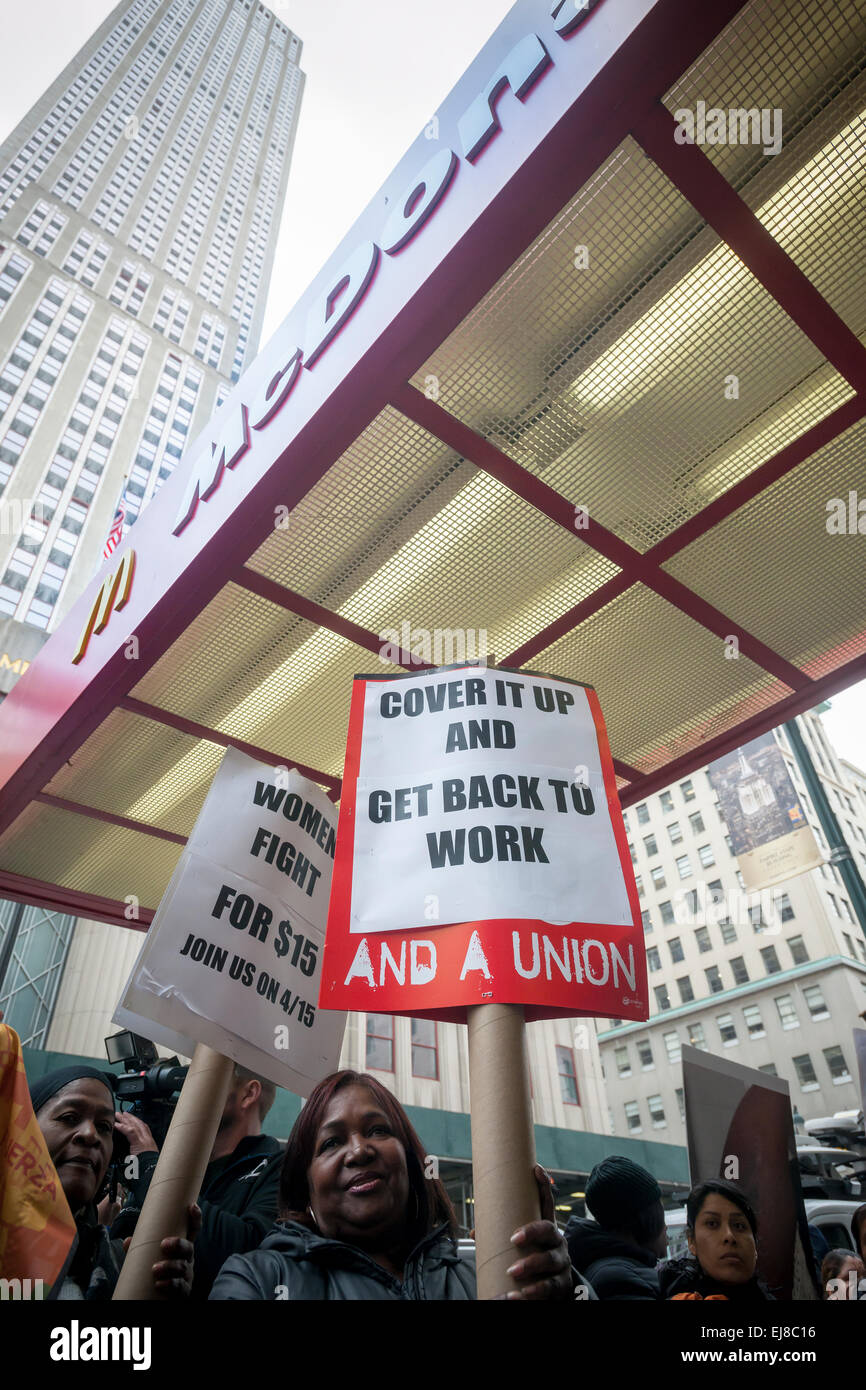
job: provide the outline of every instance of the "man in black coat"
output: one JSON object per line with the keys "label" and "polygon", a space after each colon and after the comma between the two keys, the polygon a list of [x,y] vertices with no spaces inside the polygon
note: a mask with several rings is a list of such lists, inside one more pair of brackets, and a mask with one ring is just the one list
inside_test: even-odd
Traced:
{"label": "man in black coat", "polygon": [[[275,1099],[275,1084],[237,1066],[197,1202],[202,1212],[202,1229],[195,1242],[193,1300],[206,1300],[220,1268],[229,1257],[256,1249],[277,1219],[279,1180],[284,1150],[278,1140],[262,1134],[261,1125]],[[116,1117],[116,1127],[129,1141],[130,1154],[138,1156],[137,1176],[121,1178],[130,1196],[111,1234],[130,1235],[148,1190],[159,1155],[149,1127],[138,1118],[126,1112]]]}
{"label": "man in black coat", "polygon": [[613,1155],[595,1166],[588,1179],[585,1195],[587,1207],[596,1219],[572,1218],[564,1230],[572,1265],[580,1270],[595,1290],[600,1300],[637,1301],[657,1301],[661,1299],[656,1263],[666,1255],[666,1231],[660,1188],[650,1173],[627,1158]]}

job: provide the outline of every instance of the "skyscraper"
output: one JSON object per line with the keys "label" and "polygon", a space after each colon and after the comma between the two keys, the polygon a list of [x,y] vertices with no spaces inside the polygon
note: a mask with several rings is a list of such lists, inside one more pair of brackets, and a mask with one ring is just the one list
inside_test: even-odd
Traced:
{"label": "skyscraper", "polygon": [[[0,148],[0,651],[3,666],[0,697],[36,652],[40,629],[53,629],[98,569],[120,498],[128,526],[173,471],[189,439],[203,426],[257,350],[303,87],[300,40],[267,9],[251,0],[122,0]],[[0,993],[8,1020],[34,1046],[45,1036],[75,919],[39,908],[0,902]]]}
{"label": "skyscraper", "polygon": [[249,0],[122,0],[0,149],[0,613],[41,628],[52,628],[94,573],[124,485],[126,521],[131,522],[177,464],[189,437],[211,414],[257,349],[303,85],[300,40],[267,9]]}

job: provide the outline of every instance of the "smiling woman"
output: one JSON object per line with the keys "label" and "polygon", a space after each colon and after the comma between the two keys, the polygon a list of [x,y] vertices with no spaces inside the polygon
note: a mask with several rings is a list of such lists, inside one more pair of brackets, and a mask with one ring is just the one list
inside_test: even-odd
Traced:
{"label": "smiling woman", "polygon": [[[372,1076],[344,1070],[325,1078],[311,1093],[290,1135],[281,1180],[281,1204],[284,1217],[257,1252],[228,1259],[213,1288],[210,1299],[253,1300],[466,1300],[475,1298],[475,1266],[457,1252],[453,1208],[442,1184],[433,1174],[419,1138],[397,1100]],[[572,1298],[574,1279],[565,1244],[554,1223],[549,1181],[537,1168],[543,1218],[514,1233],[518,1257],[511,1272],[520,1289],[515,1298]]]}

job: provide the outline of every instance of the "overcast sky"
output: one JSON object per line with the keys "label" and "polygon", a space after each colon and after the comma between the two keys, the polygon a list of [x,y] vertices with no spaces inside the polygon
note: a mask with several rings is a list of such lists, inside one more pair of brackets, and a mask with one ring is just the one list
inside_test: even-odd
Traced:
{"label": "overcast sky", "polygon": [[[511,0],[315,0],[281,0],[270,6],[303,40],[302,68],[307,80],[262,340],[266,342],[509,9]],[[0,137],[2,141],[114,6],[108,0],[29,0],[23,5],[6,0],[3,4],[3,81],[0,85]],[[866,681],[833,698],[831,711],[824,716],[829,736],[841,754],[866,770]]]}

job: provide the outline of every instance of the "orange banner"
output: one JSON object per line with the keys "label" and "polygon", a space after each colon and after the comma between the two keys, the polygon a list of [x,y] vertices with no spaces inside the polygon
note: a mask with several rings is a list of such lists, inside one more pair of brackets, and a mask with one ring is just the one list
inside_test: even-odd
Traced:
{"label": "orange banner", "polygon": [[60,1274],[69,1254],[77,1229],[31,1104],[20,1041],[14,1030],[0,1023],[0,1279],[31,1281],[11,1296],[43,1298]]}

